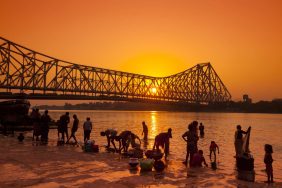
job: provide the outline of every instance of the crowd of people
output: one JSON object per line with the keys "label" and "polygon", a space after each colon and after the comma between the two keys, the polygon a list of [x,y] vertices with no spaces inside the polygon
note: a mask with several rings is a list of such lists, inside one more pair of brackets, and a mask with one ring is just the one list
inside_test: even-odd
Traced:
{"label": "crowd of people", "polygon": [[[198,149],[198,143],[200,137],[204,136],[205,132],[204,131],[205,127],[201,122],[198,128],[198,121],[193,121],[188,126],[188,130],[181,136],[187,145],[186,148],[186,157],[183,163],[192,167],[202,167],[203,165],[208,166],[203,154],[203,150]],[[107,129],[99,134],[105,136],[107,140],[106,148],[110,149],[111,145],[113,146],[113,151],[118,153],[127,152],[129,147],[136,148],[141,148],[141,139],[134,133],[128,130],[122,131],[119,135],[117,130],[113,129]],[[42,116],[37,109],[33,109],[30,115],[33,125],[33,140],[40,141],[43,143],[48,143],[49,123],[52,122],[47,110],[45,110]],[[78,141],[76,135],[79,125],[79,120],[76,114],[73,115],[73,123],[71,129],[71,135],[68,134],[68,125],[70,122],[69,112],[66,112],[57,122],[58,138],[64,143],[68,144],[73,137],[75,145]],[[170,139],[172,138],[172,130],[170,127],[167,132],[159,133],[154,140],[153,150],[159,151],[162,149],[166,159],[169,154]],[[273,182],[273,170],[272,165],[273,161],[272,156],[273,151],[271,145],[265,144],[265,155],[264,162],[266,166],[266,171],[268,178],[268,182]],[[235,138],[234,142],[236,155],[235,157],[242,155],[243,135],[249,133],[250,128],[244,132],[239,124],[235,133]],[[215,141],[211,141],[209,149],[209,156],[212,164],[212,168],[216,168],[216,162],[217,154],[219,154],[219,147]],[[90,138],[91,132],[93,128],[90,118],[88,116],[83,124],[84,138],[84,143],[91,139]],[[144,143],[148,141],[148,127],[144,121],[142,123],[142,132]],[[24,136],[21,134],[18,139],[22,141]],[[198,132],[198,130],[201,133],[199,138]]]}

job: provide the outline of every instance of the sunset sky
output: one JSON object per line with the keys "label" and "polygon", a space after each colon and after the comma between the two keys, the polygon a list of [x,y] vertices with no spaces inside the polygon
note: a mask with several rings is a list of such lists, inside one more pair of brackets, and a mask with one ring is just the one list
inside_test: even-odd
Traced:
{"label": "sunset sky", "polygon": [[211,62],[213,66],[231,93],[233,100],[239,100],[243,94],[248,93],[255,101],[262,100],[271,100],[275,98],[282,98],[282,0],[191,0],[91,0],[87,1],[79,0],[48,0],[44,1],[34,0],[0,0],[0,36],[32,49],[57,58],[81,64],[155,76],[165,76],[185,70],[198,63]]}

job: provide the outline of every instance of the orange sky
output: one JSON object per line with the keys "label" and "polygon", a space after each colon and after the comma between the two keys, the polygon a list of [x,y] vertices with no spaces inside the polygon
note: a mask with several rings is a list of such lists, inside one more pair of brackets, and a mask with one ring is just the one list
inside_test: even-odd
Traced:
{"label": "orange sky", "polygon": [[238,0],[234,1],[218,0],[93,0],[86,1],[70,0],[50,0],[46,1],[30,0],[0,0],[0,35],[15,42],[51,56],[76,63],[156,76],[165,76],[182,71],[198,63],[211,62],[217,72],[231,93],[234,101],[240,99],[243,94],[247,93],[255,100],[269,100],[282,97],[282,0]]}

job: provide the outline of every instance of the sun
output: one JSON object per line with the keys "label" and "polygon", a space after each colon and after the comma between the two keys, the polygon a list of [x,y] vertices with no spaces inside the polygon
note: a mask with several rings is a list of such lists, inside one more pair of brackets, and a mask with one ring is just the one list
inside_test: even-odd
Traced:
{"label": "sun", "polygon": [[155,87],[151,89],[151,91],[154,95],[155,94],[157,93],[157,89]]}

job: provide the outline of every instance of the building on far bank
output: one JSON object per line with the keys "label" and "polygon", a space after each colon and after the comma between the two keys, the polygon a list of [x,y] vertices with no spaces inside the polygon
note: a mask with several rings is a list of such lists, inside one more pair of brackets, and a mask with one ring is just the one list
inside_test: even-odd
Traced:
{"label": "building on far bank", "polygon": [[251,104],[252,103],[252,99],[248,97],[250,96],[246,95],[248,94],[244,94],[243,97],[243,102],[246,103]]}

